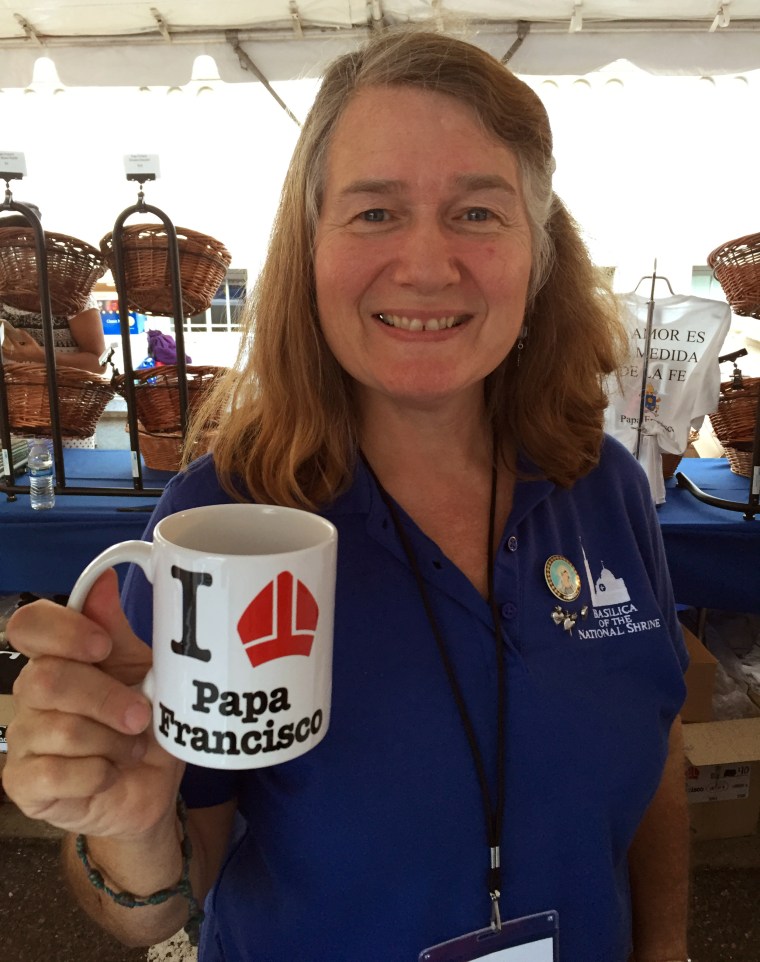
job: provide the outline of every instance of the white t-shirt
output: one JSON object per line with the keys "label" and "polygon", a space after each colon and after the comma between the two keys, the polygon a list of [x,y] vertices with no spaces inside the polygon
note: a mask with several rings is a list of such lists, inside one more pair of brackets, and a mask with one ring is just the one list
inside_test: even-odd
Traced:
{"label": "white t-shirt", "polygon": [[[620,389],[614,379],[610,380],[605,421],[605,430],[616,437],[632,452],[636,451],[642,392],[644,396],[642,439],[647,450],[643,457],[640,444],[639,459],[644,466],[656,464],[658,453],[682,454],[687,449],[690,427],[698,428],[706,415],[715,411],[718,403],[721,377],[718,358],[731,324],[731,310],[727,303],[693,296],[677,295],[655,300],[651,334],[648,351],[645,344],[649,300],[630,292],[622,296],[621,300],[631,337],[631,349],[628,360],[620,372]],[[657,465],[660,475],[658,488],[662,488],[661,465]],[[654,498],[658,503],[664,500],[664,496]],[[646,354],[646,379],[643,373]]]}
{"label": "white t-shirt", "polygon": [[[631,335],[631,354],[621,373],[621,391],[611,381],[605,429],[635,452],[642,388],[645,392],[643,433],[656,435],[661,452],[681,454],[686,450],[690,427],[700,425],[704,416],[715,411],[718,403],[721,375],[717,359],[731,324],[731,312],[728,303],[690,296],[674,296],[655,300],[649,351],[645,351],[648,300],[635,294],[626,294],[621,298]],[[644,353],[648,353],[646,382],[643,377]]]}

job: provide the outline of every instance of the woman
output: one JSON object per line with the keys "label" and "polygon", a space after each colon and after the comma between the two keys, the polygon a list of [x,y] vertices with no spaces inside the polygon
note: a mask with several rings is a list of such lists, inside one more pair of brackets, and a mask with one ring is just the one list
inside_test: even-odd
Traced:
{"label": "woman", "polygon": [[[99,358],[106,351],[100,312],[91,296],[84,309],[72,316],[52,316],[56,361],[57,365],[75,367],[98,374],[104,373],[106,365],[101,365]],[[4,358],[8,361],[45,363],[42,329],[42,314],[20,310],[3,303],[0,307],[0,321],[5,321],[6,338],[3,347]]]}
{"label": "woman", "polygon": [[[291,763],[239,776],[188,768],[161,752],[147,733],[149,705],[127,686],[143,677],[151,656],[136,636],[150,638],[148,594],[142,576],[131,575],[124,592],[128,620],[117,605],[115,578],[101,578],[80,615],[67,611],[51,631],[45,602],[22,609],[8,626],[9,638],[32,659],[17,685],[18,714],[10,729],[6,789],[27,813],[86,836],[87,854],[115,888],[145,895],[176,884],[183,872],[174,799],[181,783],[194,854],[189,871],[195,898],[208,898],[199,958],[207,960],[400,960],[496,921],[557,910],[562,962],[646,962],[685,960],[686,850],[681,749],[676,718],[683,696],[684,655],[656,519],[643,474],[627,452],[602,434],[603,380],[617,364],[625,340],[569,215],[551,190],[551,136],[545,111],[530,89],[478,48],[432,33],[385,35],[332,64],[304,128],[287,177],[269,254],[252,303],[236,379],[215,400],[223,420],[213,457],[195,461],[168,488],[154,519],[187,507],[237,498],[309,507],[331,519],[340,531],[331,731],[318,748]],[[157,906],[123,909],[92,887],[70,840],[65,847],[69,876],[84,907],[128,943],[148,944],[165,938],[188,919],[188,902],[179,895]],[[573,603],[555,594],[549,572],[557,559],[575,572],[582,591]],[[617,578],[617,604],[603,609],[590,592],[603,563]],[[67,721],[59,735],[49,711]]]}
{"label": "woman", "polygon": [[[105,350],[105,342],[100,314],[94,300],[91,296],[86,306],[73,316],[53,316],[54,344],[57,364],[74,367],[100,374],[106,369],[99,360]],[[41,313],[22,310],[0,301],[0,321],[6,321],[6,337],[3,350],[5,360],[44,363],[43,321]],[[0,229],[10,227],[29,227],[27,220],[17,213],[0,218]],[[39,215],[39,210],[35,205],[27,204]]]}

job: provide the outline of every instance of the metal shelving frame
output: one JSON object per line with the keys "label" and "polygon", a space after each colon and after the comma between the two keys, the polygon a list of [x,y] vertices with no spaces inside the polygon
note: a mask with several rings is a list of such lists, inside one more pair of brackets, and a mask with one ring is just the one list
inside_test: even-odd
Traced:
{"label": "metal shelving frame", "polygon": [[[48,264],[44,232],[39,218],[31,207],[13,200],[9,182],[23,177],[22,173],[4,173],[0,176],[6,182],[5,200],[0,206],[0,212],[11,211],[22,215],[34,231],[50,411],[52,444],[56,476],[55,495],[123,496],[154,497],[162,493],[163,488],[145,488],[140,453],[129,327],[128,290],[124,267],[123,232],[125,221],[134,213],[151,214],[161,221],[167,232],[175,337],[177,349],[178,386],[181,432],[185,435],[188,423],[188,399],[181,282],[178,245],[175,227],[164,211],[145,203],[143,186],[146,181],[155,179],[153,174],[129,174],[126,179],[140,182],[137,203],[124,209],[116,219],[112,234],[114,257],[114,279],[117,292],[124,363],[125,394],[131,454],[132,486],[74,486],[66,483],[66,479],[60,423],[53,330],[53,318],[49,286]],[[18,485],[12,457],[11,429],[4,370],[0,352],[0,440],[2,444],[2,474],[0,478],[0,490],[10,502],[17,500],[17,495],[29,493],[29,484]]]}

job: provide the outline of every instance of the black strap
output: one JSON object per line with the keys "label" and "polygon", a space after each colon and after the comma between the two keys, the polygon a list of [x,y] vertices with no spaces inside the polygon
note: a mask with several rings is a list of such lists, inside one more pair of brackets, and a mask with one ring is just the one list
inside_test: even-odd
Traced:
{"label": "black strap", "polygon": [[495,456],[492,473],[489,513],[487,556],[488,571],[487,576],[488,600],[493,619],[497,661],[497,787],[496,804],[492,804],[483,758],[461,688],[449,653],[435,615],[414,550],[400,519],[397,507],[380,482],[363,452],[362,458],[389,512],[413,573],[449,682],[471,752],[482,797],[487,839],[490,852],[490,865],[486,879],[491,903],[491,924],[494,929],[501,929],[498,900],[500,896],[501,875],[500,848],[505,802],[505,773],[506,713],[505,656],[500,617],[494,597],[494,545],[497,479],[497,466]]}

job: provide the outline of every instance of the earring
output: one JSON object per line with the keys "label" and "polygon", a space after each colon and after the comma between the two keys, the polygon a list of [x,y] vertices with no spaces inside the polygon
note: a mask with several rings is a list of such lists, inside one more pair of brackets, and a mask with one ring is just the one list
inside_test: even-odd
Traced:
{"label": "earring", "polygon": [[522,354],[524,347],[524,339],[526,339],[528,334],[528,330],[526,325],[523,325],[520,330],[516,347],[518,352],[517,357],[517,366],[519,367]]}

